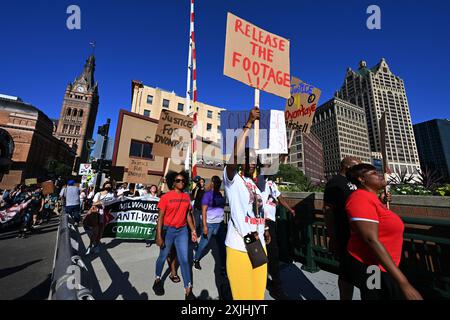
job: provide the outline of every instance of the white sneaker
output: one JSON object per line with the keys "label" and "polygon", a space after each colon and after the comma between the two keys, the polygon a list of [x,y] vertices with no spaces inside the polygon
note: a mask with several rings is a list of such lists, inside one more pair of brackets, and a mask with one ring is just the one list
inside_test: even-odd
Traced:
{"label": "white sneaker", "polygon": [[91,246],[89,246],[86,251],[85,254],[85,255],[89,255],[91,252]]}

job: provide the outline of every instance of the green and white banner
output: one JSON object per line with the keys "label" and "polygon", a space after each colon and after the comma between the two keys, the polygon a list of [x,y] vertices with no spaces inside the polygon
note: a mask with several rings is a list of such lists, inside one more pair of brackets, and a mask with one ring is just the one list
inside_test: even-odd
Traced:
{"label": "green and white banner", "polygon": [[156,229],[158,218],[158,207],[159,198],[150,198],[152,199],[122,197],[111,202],[105,203],[104,210],[105,228],[103,233],[103,237],[109,237],[121,239],[155,240],[156,234]]}

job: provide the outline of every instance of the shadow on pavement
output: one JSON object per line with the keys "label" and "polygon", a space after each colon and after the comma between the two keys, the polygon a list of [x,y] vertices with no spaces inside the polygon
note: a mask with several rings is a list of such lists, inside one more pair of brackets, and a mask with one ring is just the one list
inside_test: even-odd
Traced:
{"label": "shadow on pavement", "polygon": [[300,300],[326,300],[326,298],[314,285],[295,264],[284,264],[280,266],[280,274],[282,281],[284,289],[289,299]]}
{"label": "shadow on pavement", "polygon": [[[100,253],[97,255],[92,255],[93,258],[97,256],[99,257],[112,282],[110,286],[103,292],[98,284],[92,289],[94,297],[99,300],[116,300],[120,295],[125,300],[148,300],[148,293],[139,293],[129,280],[130,273],[122,271],[108,251],[107,249],[111,249],[124,242],[143,242],[138,240],[123,240],[115,239],[106,245],[102,245]],[[93,269],[89,258],[85,260],[90,266],[91,270]],[[86,257],[91,257],[90,255]]]}
{"label": "shadow on pavement", "polygon": [[48,274],[47,278],[41,283],[22,296],[14,300],[45,300],[48,298],[50,290],[51,282],[51,274]]}
{"label": "shadow on pavement", "polygon": [[1,279],[15,273],[25,269],[30,266],[43,260],[41,259],[37,259],[39,260],[34,260],[23,264],[21,265],[9,268],[1,269],[0,272],[0,279]]}

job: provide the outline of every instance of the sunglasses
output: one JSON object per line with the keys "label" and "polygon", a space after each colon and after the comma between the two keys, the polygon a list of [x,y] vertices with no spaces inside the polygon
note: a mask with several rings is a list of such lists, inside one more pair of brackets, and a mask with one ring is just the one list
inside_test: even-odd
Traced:
{"label": "sunglasses", "polygon": [[175,179],[175,183],[181,183],[179,182],[185,183],[185,179]]}

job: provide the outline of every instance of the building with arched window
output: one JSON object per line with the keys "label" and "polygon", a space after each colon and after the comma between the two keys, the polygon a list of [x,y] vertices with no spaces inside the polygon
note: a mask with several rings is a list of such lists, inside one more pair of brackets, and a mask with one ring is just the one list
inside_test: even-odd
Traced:
{"label": "building with arched window", "polygon": [[49,176],[48,166],[50,161],[57,161],[72,167],[75,159],[75,150],[72,149],[65,143],[53,136],[54,124],[41,110],[29,104],[25,103],[20,99],[15,97],[0,95],[0,165],[3,164],[0,176],[0,189],[9,189],[29,178],[37,178],[38,180],[47,179]]}

